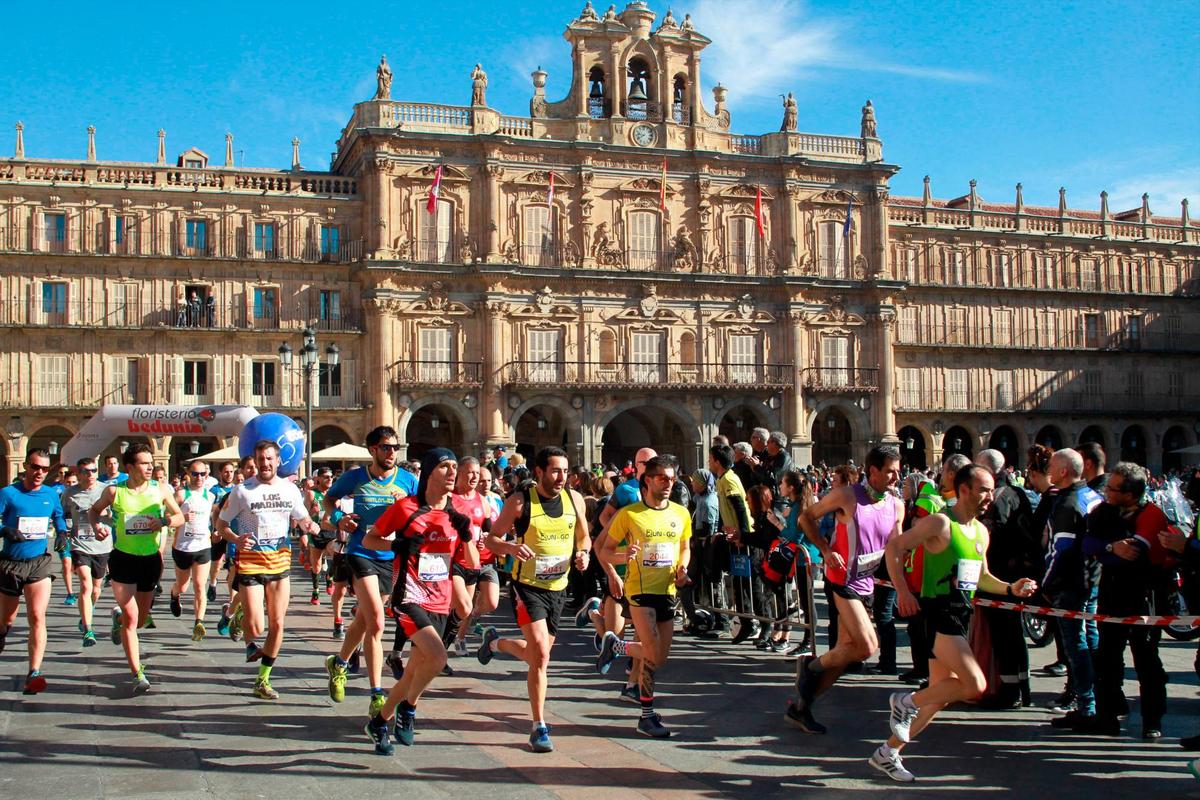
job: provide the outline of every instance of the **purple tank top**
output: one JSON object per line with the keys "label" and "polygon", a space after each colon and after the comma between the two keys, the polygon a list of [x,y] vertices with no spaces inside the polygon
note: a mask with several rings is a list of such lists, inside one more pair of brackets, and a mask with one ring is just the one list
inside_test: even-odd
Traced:
{"label": "purple tank top", "polygon": [[864,485],[860,483],[853,486],[856,502],[856,508],[851,522],[847,527],[847,535],[834,547],[842,555],[847,565],[845,585],[860,595],[870,595],[874,588],[874,573],[883,560],[884,549],[896,522],[898,498],[889,492],[878,504],[872,501]]}

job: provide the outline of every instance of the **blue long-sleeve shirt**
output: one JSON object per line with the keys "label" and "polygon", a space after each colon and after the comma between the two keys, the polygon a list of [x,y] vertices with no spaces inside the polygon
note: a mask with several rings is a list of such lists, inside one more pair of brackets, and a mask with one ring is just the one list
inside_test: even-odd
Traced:
{"label": "blue long-sleeve shirt", "polygon": [[43,485],[32,491],[26,490],[22,482],[3,487],[0,491],[0,520],[3,524],[4,534],[2,557],[12,560],[29,560],[48,553],[51,545],[49,538],[52,532],[65,534],[67,529],[59,495],[54,489]]}

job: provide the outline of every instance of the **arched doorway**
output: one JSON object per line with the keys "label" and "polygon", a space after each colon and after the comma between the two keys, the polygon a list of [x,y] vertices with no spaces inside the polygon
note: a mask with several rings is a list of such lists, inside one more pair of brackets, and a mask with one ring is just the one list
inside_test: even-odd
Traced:
{"label": "arched doorway", "polygon": [[834,467],[848,462],[851,458],[851,448],[852,432],[849,420],[845,413],[837,407],[829,407],[820,412],[817,416],[812,429],[813,449],[813,462],[818,465],[823,464],[828,467]]}
{"label": "arched doorway", "polygon": [[696,447],[695,436],[679,419],[657,407],[637,407],[620,412],[604,425],[602,433],[602,459],[606,465],[611,464],[620,469],[633,460],[637,450],[642,447],[651,446],[660,454],[675,455],[680,461],[682,470],[689,471],[696,468],[694,461]]}
{"label": "arched doorway", "polygon": [[1106,449],[1106,443],[1103,429],[1097,425],[1088,425],[1080,434],[1078,444],[1094,443],[1098,444],[1102,449]]}
{"label": "arched doorway", "polygon": [[1129,425],[1122,434],[1120,460],[1146,466],[1147,462],[1146,453],[1148,442],[1144,429],[1139,425]]}
{"label": "arched doorway", "polygon": [[928,465],[927,461],[925,437],[918,429],[912,426],[904,426],[898,433],[903,466],[918,470],[924,470]]}
{"label": "arched doorway", "polygon": [[1023,461],[1020,457],[1019,440],[1016,432],[1011,426],[1003,425],[993,431],[989,441],[989,448],[996,449],[1004,455],[1006,465],[1012,466],[1016,469],[1022,469]]}
{"label": "arched doorway", "polygon": [[973,444],[971,434],[961,426],[952,426],[945,434],[943,438],[943,461],[949,456],[955,454],[962,454],[969,458],[973,457]]}
{"label": "arched doorway", "polygon": [[[313,434],[309,442],[310,452],[316,452],[340,444],[353,443],[351,437],[341,427],[334,425],[324,425],[314,429]],[[313,461],[314,472],[317,468],[328,466],[336,472],[357,465],[350,463],[319,461]]]}
{"label": "arched doorway", "polygon": [[574,458],[570,445],[570,430],[561,410],[551,405],[540,404],[527,409],[521,416],[514,427],[516,447],[516,451],[526,458],[527,464],[532,465],[537,452],[548,446],[560,447],[567,451]]}
{"label": "arched doorway", "polygon": [[739,406],[729,410],[721,420],[718,430],[719,434],[726,436],[731,444],[741,441],[749,441],[752,430],[756,427],[767,427],[765,420],[752,409],[746,406]]}
{"label": "arched doorway", "polygon": [[[221,449],[222,445],[219,439],[209,436],[200,436],[193,438],[186,438],[182,436],[176,436],[171,440],[169,470],[171,474],[177,474],[183,472],[188,468],[190,461],[198,456]],[[220,464],[209,464],[210,474],[215,474]]]}
{"label": "arched doorway", "polygon": [[461,455],[468,454],[463,448],[464,440],[464,432],[457,414],[447,406],[440,404],[430,404],[421,407],[412,414],[406,426],[407,459],[421,459],[426,452],[435,447],[446,447]]}
{"label": "arched doorway", "polygon": [[1048,425],[1041,428],[1038,432],[1035,438],[1035,442],[1056,451],[1064,447],[1064,438],[1062,432],[1057,426],[1052,425]]}
{"label": "arched doorway", "polygon": [[1164,472],[1173,470],[1179,472],[1184,468],[1184,454],[1171,452],[1188,446],[1186,433],[1181,426],[1173,426],[1165,432],[1163,439],[1163,448],[1162,465]]}
{"label": "arched doorway", "polygon": [[[33,449],[44,449],[50,452],[51,465],[59,462],[59,453],[62,447],[72,438],[73,434],[63,426],[51,425],[39,429],[29,437],[26,448],[26,452]],[[25,453],[21,453],[22,460],[23,462]]]}

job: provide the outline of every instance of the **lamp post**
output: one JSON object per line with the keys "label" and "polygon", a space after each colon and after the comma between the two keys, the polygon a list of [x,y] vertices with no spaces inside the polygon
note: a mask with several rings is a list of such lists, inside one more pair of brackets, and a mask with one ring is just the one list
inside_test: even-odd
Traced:
{"label": "lamp post", "polygon": [[287,342],[282,343],[278,350],[281,365],[284,370],[297,369],[303,376],[305,387],[306,419],[305,475],[309,477],[312,473],[312,463],[311,458],[312,446],[313,377],[323,373],[330,374],[339,366],[340,350],[335,342],[325,348],[326,364],[320,363],[315,331],[310,327],[302,331],[303,343],[300,353],[301,360],[299,365],[293,367],[293,350]]}

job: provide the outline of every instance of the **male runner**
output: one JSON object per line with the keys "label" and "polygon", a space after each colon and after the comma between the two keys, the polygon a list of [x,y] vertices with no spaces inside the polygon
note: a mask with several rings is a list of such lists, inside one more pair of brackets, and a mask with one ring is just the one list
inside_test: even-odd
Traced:
{"label": "male runner", "polygon": [[[986,561],[988,531],[979,519],[993,500],[994,480],[989,470],[971,464],[959,470],[953,481],[957,500],[947,511],[920,519],[910,530],[890,539],[885,547],[888,573],[897,589],[897,602],[902,613],[910,617],[919,611],[932,646],[929,653],[930,687],[916,692],[896,692],[889,697],[891,736],[874,752],[868,763],[897,782],[911,782],[916,778],[902,763],[899,751],[930,723],[937,712],[951,703],[977,700],[986,689],[986,679],[968,643],[968,632],[973,609],[972,602],[976,588],[990,593],[1027,598],[1037,590],[1036,582],[1026,577],[1009,584],[996,578],[989,572]],[[904,555],[916,547],[923,547],[925,552],[919,601],[904,581]]]}
{"label": "male runner", "polygon": [[[332,532],[323,528],[319,533],[308,539],[308,562],[312,583],[311,605],[319,605],[320,577],[325,573],[327,589],[332,594],[332,582],[327,571],[327,561],[326,550],[333,538]],[[314,520],[320,520],[324,515],[323,498],[333,484],[333,470],[327,467],[317,469],[314,479],[313,488],[304,492],[305,502],[310,514]]]}
{"label": "male runner", "polygon": [[[230,593],[230,602],[223,604],[217,628],[218,634],[222,636],[229,635],[231,641],[237,642],[242,634],[243,609],[239,594],[235,587],[237,572],[237,543],[227,541],[221,536],[219,528],[219,515],[228,499],[233,488],[256,476],[257,468],[254,455],[241,458],[235,466],[235,480],[229,490],[218,496],[212,511],[212,530],[218,546],[222,548],[223,558],[228,566],[226,582]],[[228,524],[235,534],[240,533],[237,518]]]}
{"label": "male runner", "polygon": [[23,481],[0,488],[0,521],[3,525],[3,546],[0,552],[0,653],[15,620],[22,596],[25,600],[29,635],[27,644],[29,669],[24,686],[24,694],[36,694],[46,689],[46,680],[40,671],[47,638],[45,617],[51,593],[53,558],[49,545],[51,527],[60,536],[67,532],[58,493],[43,484],[51,468],[49,452],[43,449],[32,449],[26,453]]}
{"label": "male runner", "polygon": [[[569,571],[572,561],[581,572],[586,570],[591,547],[582,495],[565,487],[569,466],[567,454],[558,447],[546,447],[535,458],[535,484],[525,491],[515,493],[507,499],[499,517],[485,541],[489,551],[516,558],[510,596],[516,619],[524,637],[519,639],[501,639],[494,626],[487,629],[477,655],[481,664],[487,664],[497,650],[522,660],[528,665],[527,684],[533,722],[529,743],[534,752],[551,752],[554,748],[544,714],[545,699],[548,681],[547,669],[565,599]],[[503,539],[512,530],[517,538],[509,543]]]}
{"label": "male runner", "polygon": [[[866,458],[866,481],[833,490],[801,514],[799,521],[804,533],[821,552],[839,615],[837,645],[821,656],[803,655],[799,659],[798,699],[787,708],[786,720],[806,733],[825,733],[826,728],[814,719],[811,708],[817,696],[831,687],[848,665],[868,659],[878,648],[878,639],[867,612],[874,588],[874,573],[882,560],[887,542],[901,532],[904,512],[902,502],[893,491],[899,481],[900,455],[896,447],[881,445],[871,449]],[[833,547],[819,532],[819,521],[829,512],[835,512],[837,523],[846,525],[846,536],[839,535]]]}
{"label": "male runner", "polygon": [[206,631],[203,622],[206,606],[205,586],[211,560],[211,517],[216,498],[205,486],[209,475],[209,468],[205,462],[197,460],[190,463],[187,484],[177,491],[176,498],[185,519],[184,525],[176,529],[172,550],[172,556],[175,568],[175,581],[170,592],[170,611],[177,619],[182,613],[180,595],[190,581],[194,598],[194,622],[191,640],[198,642],[204,638]]}
{"label": "male runner", "polygon": [[[237,544],[238,570],[234,585],[238,592],[244,613],[244,634],[247,662],[262,659],[253,693],[259,699],[276,700],[279,696],[270,684],[270,673],[280,652],[290,595],[290,573],[291,550],[288,534],[292,519],[311,534],[318,529],[305,508],[301,494],[295,484],[276,474],[281,460],[279,447],[273,440],[263,440],[256,443],[254,453],[257,475],[241,484],[230,493],[218,516],[218,529],[223,539]],[[263,602],[265,598],[267,619],[266,639],[262,648],[255,642],[264,632]],[[238,520],[238,533],[232,530],[229,523]]]}
{"label": "male runner", "polygon": [[[219,537],[216,531],[215,512],[210,525],[212,532],[212,542],[210,550],[210,564],[208,572],[208,585],[206,596],[207,602],[215,602],[217,598],[217,586],[221,563],[226,557],[227,543]],[[210,490],[214,497],[214,512],[223,499],[235,487],[238,472],[236,462],[229,461],[221,464],[217,477],[217,482]]]}
{"label": "male runner", "polygon": [[[330,522],[349,537],[344,557],[351,578],[357,609],[339,652],[326,659],[330,697],[335,702],[342,702],[350,659],[361,644],[365,652],[371,692],[368,715],[374,716],[384,704],[382,634],[385,623],[384,603],[392,591],[395,555],[387,545],[381,551],[363,547],[363,540],[369,529],[395,501],[413,495],[416,490],[416,480],[412,474],[397,467],[398,435],[392,427],[380,426],[368,433],[365,442],[373,460],[370,464],[347,471],[326,492],[323,503]],[[335,504],[344,497],[353,497],[354,513],[344,514]]]}
{"label": "male runner", "polygon": [[[163,568],[161,549],[164,542],[164,528],[181,526],[185,521],[169,485],[151,480],[154,466],[150,447],[139,442],[128,446],[121,458],[128,474],[125,483],[110,483],[89,510],[89,520],[99,540],[113,535],[113,549],[109,563],[113,592],[117,604],[112,613],[112,642],[122,644],[133,677],[132,690],[135,695],[149,691],[150,685],[141,662],[138,628],[145,626]],[[111,507],[112,527],[101,521],[101,514]]]}
{"label": "male runner", "polygon": [[[460,460],[452,501],[456,510],[471,520],[472,540],[476,549],[460,548],[452,566],[453,603],[443,637],[443,643],[448,651],[454,645],[459,655],[465,655],[467,651],[462,623],[495,609],[498,604],[498,576],[493,566],[482,564],[481,539],[491,528],[491,505],[477,490],[481,469],[478,459],[468,456]],[[492,588],[483,594],[485,608],[476,609],[474,603],[475,590],[481,583]]]}
{"label": "male runner", "polygon": [[116,483],[123,483],[127,480],[128,475],[120,470],[121,460],[118,456],[111,455],[104,458],[104,470],[99,479],[102,484],[109,485]]}
{"label": "male runner", "polygon": [[95,646],[96,639],[93,627],[94,608],[101,594],[102,580],[108,571],[109,556],[113,547],[111,538],[98,539],[88,517],[88,511],[99,498],[106,486],[98,481],[98,469],[94,458],[86,457],[77,461],[78,485],[65,488],[62,503],[67,526],[69,530],[74,569],[79,580],[79,606],[82,647]]}
{"label": "male runner", "polygon": [[[690,559],[691,520],[687,508],[669,500],[675,477],[674,460],[666,456],[656,456],[647,461],[640,481],[642,500],[622,508],[614,518],[599,558],[605,562],[623,558],[627,561],[626,579],[615,587],[622,597],[627,595],[638,641],[627,644],[611,632],[605,634],[596,669],[604,675],[618,656],[626,654],[641,660],[640,691],[641,716],[637,728],[640,733],[655,738],[668,738],[670,733],[654,710],[655,674],[667,661],[673,633],[675,588],[687,582],[687,569]],[[627,541],[626,556],[617,555],[617,541]]]}
{"label": "male runner", "polygon": [[381,707],[369,720],[365,729],[379,754],[393,754],[392,734],[402,745],[411,746],[414,740],[416,706],[421,695],[446,663],[446,652],[441,639],[451,600],[451,564],[457,550],[463,547],[473,548],[470,520],[455,510],[450,498],[457,471],[455,454],[445,448],[434,448],[423,456],[419,483],[415,495],[399,499],[381,515],[362,541],[365,548],[376,550],[391,546],[398,557],[403,582],[391,597],[397,623],[412,643],[412,653],[402,678],[394,684]]}

